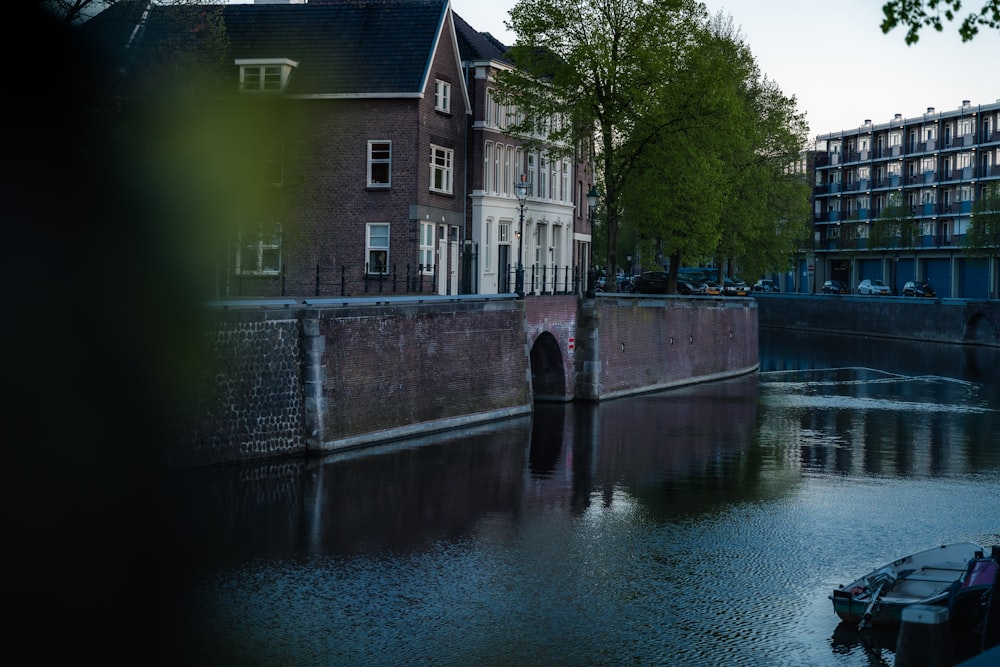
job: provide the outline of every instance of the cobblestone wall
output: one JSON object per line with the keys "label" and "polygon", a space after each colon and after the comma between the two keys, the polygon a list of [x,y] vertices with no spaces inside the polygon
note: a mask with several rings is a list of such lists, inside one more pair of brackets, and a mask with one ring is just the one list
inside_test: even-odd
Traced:
{"label": "cobblestone wall", "polygon": [[283,310],[232,313],[216,321],[216,326],[205,333],[207,361],[190,417],[184,423],[171,459],[174,465],[207,464],[301,454],[305,451],[303,424],[304,406],[299,318]]}

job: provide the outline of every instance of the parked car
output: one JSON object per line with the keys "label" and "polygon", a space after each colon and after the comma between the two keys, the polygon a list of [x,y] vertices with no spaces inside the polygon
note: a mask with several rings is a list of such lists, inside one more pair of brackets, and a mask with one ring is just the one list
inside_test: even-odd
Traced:
{"label": "parked car", "polygon": [[662,271],[647,271],[636,277],[630,288],[630,292],[641,294],[667,294],[668,274]]}
{"label": "parked car", "polygon": [[859,283],[858,290],[858,294],[865,295],[891,295],[891,289],[885,282],[880,279],[864,279]]}
{"label": "parked car", "polygon": [[904,296],[931,297],[936,297],[936,292],[929,282],[922,281],[909,281],[904,284],[902,292]]}
{"label": "parked car", "polygon": [[823,285],[821,290],[823,293],[834,294],[848,294],[850,291],[846,284],[838,280],[826,280]]}
{"label": "parked car", "polygon": [[706,293],[706,287],[704,283],[694,283],[682,280],[678,280],[677,287],[677,293],[683,295],[702,295]]}
{"label": "parked car", "polygon": [[778,292],[780,291],[777,284],[773,280],[767,279],[761,279],[755,283],[752,289],[756,292]]}
{"label": "parked car", "polygon": [[717,282],[710,280],[704,283],[705,287],[705,293],[708,295],[718,296],[722,295],[722,288]]}
{"label": "parked car", "polygon": [[724,277],[723,290],[723,294],[727,296],[747,296],[750,291],[750,287],[743,281],[737,278]]}

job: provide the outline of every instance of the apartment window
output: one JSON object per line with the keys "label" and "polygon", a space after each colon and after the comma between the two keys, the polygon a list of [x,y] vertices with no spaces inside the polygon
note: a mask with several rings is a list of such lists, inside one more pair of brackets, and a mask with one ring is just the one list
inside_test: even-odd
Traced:
{"label": "apartment window", "polygon": [[366,228],[366,273],[371,274],[388,274],[389,247],[389,235],[390,227],[388,223],[367,223]]}
{"label": "apartment window", "polygon": [[528,171],[527,176],[527,181],[531,184],[537,183],[536,172],[537,168],[536,163],[536,153],[532,151],[527,153],[527,167]]}
{"label": "apartment window", "polygon": [[453,190],[453,173],[454,151],[440,146],[430,145],[430,162],[431,172],[430,189],[433,191],[447,194],[451,194]]}
{"label": "apartment window", "polygon": [[253,230],[245,230],[240,233],[236,261],[236,271],[238,275],[279,275],[281,271],[281,228],[280,224],[265,226],[260,226]]}
{"label": "apartment window", "polygon": [[367,185],[371,188],[387,188],[391,186],[391,141],[385,140],[368,140],[368,170]]}
{"label": "apartment window", "polygon": [[279,92],[285,89],[290,78],[293,68],[297,67],[298,62],[282,58],[277,59],[238,59],[234,62],[240,69],[239,91],[250,93],[259,92]]}
{"label": "apartment window", "polygon": [[827,227],[827,237],[830,239],[837,239],[839,236],[840,228],[838,224],[837,226]]}
{"label": "apartment window", "polygon": [[446,113],[450,113],[451,108],[451,84],[437,79],[435,87],[435,110]]}
{"label": "apartment window", "polygon": [[487,89],[486,94],[484,108],[484,125],[489,128],[492,124],[492,107],[493,109],[492,100],[492,89]]}
{"label": "apartment window", "polygon": [[958,132],[959,136],[970,135],[973,133],[973,118],[961,118],[958,123]]}
{"label": "apartment window", "polygon": [[435,225],[432,223],[420,223],[419,236],[419,256],[420,272],[425,275],[431,275],[434,271],[434,263]]}

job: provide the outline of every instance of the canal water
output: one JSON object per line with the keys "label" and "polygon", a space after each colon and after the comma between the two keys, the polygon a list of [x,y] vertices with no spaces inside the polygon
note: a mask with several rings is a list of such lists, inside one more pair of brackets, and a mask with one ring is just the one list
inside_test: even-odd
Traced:
{"label": "canal water", "polygon": [[538,405],[533,416],[462,432],[311,461],[184,472],[173,482],[191,579],[176,609],[178,657],[186,664],[271,665],[654,665],[837,666],[894,665],[895,635],[861,635],[834,615],[829,595],[836,586],[899,556],[955,540],[1000,545],[1000,350],[762,330],[759,374],[590,405]]}

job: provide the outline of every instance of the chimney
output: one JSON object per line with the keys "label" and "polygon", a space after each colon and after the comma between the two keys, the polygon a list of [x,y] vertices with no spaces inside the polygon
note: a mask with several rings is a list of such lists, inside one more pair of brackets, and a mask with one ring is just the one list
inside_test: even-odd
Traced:
{"label": "chimney", "polygon": [[935,112],[935,108],[933,107],[927,107],[927,114],[932,114]]}
{"label": "chimney", "polygon": [[968,108],[970,105],[970,100],[963,100],[962,103],[962,108]]}

